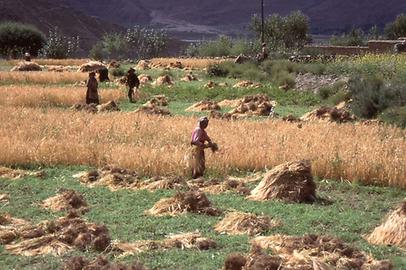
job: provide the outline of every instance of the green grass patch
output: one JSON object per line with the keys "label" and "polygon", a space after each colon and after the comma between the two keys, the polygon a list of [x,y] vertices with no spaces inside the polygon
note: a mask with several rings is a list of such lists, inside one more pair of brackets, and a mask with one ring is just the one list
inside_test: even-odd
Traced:
{"label": "green grass patch", "polygon": [[[52,213],[39,207],[41,201],[53,195],[61,188],[74,189],[84,194],[91,209],[84,217],[91,222],[103,223],[109,228],[112,238],[124,241],[133,241],[143,239],[163,239],[167,234],[194,231],[198,230],[205,236],[217,240],[218,249],[206,251],[186,250],[153,251],[122,259],[109,256],[112,260],[120,262],[140,261],[152,269],[220,269],[228,253],[237,252],[247,253],[249,249],[248,236],[230,236],[217,234],[212,227],[223,218],[192,214],[175,217],[152,217],[144,215],[144,211],[150,208],[161,198],[172,196],[176,192],[163,190],[153,193],[146,191],[131,191],[121,190],[113,193],[105,187],[89,188],[81,184],[71,176],[87,167],[60,167],[45,169],[48,176],[44,179],[29,177],[19,180],[0,179],[0,190],[11,195],[10,203],[1,205],[1,212],[9,212],[16,217],[23,218],[36,222],[47,219],[52,219],[62,215]],[[300,235],[311,233],[337,236],[379,259],[390,259],[395,265],[395,269],[405,269],[406,265],[405,259],[406,252],[394,247],[381,247],[369,245],[362,237],[371,231],[391,209],[406,196],[406,191],[394,188],[365,186],[330,180],[317,180],[319,197],[331,201],[331,204],[292,204],[272,201],[264,202],[247,201],[244,197],[234,194],[211,195],[209,198],[215,206],[227,211],[235,210],[268,215],[282,221],[282,226],[269,231],[267,235],[278,233],[293,235]],[[96,253],[75,251],[58,258],[50,256],[29,258],[10,255],[0,245],[0,259],[3,269],[58,269],[65,259],[76,254],[90,258],[97,257]]]}

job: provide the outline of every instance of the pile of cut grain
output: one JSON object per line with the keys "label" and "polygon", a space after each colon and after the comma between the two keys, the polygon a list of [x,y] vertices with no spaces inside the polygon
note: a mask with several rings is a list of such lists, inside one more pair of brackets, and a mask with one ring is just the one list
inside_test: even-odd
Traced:
{"label": "pile of cut grain", "polygon": [[177,193],[174,197],[162,199],[155,204],[151,209],[144,212],[149,215],[157,216],[168,215],[178,215],[190,212],[215,216],[219,215],[222,212],[218,209],[213,207],[211,203],[203,192],[197,191],[190,191],[182,193],[182,192]]}
{"label": "pile of cut grain", "polygon": [[273,221],[270,217],[264,216],[258,216],[254,214],[238,212],[231,212],[226,215],[224,219],[215,226],[215,230],[220,233],[225,233],[231,235],[238,235],[247,234],[251,236],[260,234],[269,230],[279,225],[279,222]]}
{"label": "pile of cut grain", "polygon": [[138,253],[150,251],[155,250],[166,250],[175,248],[182,249],[190,249],[207,250],[216,247],[216,243],[212,240],[204,237],[198,232],[193,232],[191,233],[186,233],[180,234],[170,235],[166,238],[162,240],[142,240],[131,243],[125,243],[119,242],[113,243],[112,247],[113,251],[118,251],[116,252],[122,253],[121,256],[134,255]]}
{"label": "pile of cut grain", "polygon": [[65,211],[76,210],[81,213],[85,213],[89,210],[86,202],[83,195],[78,192],[74,190],[62,190],[58,195],[51,197],[47,199],[42,202],[42,207],[54,211]]}
{"label": "pile of cut grain", "polygon": [[0,178],[19,179],[20,179],[27,176],[32,176],[40,178],[44,178],[45,176],[45,172],[43,171],[29,171],[18,169],[14,169],[6,167],[0,167]]}
{"label": "pile of cut grain", "polygon": [[135,262],[128,266],[121,264],[117,264],[109,262],[106,258],[102,257],[98,257],[98,258],[90,262],[87,258],[76,256],[78,257],[73,257],[67,260],[62,267],[62,270],[148,270],[141,263]]}
{"label": "pile of cut grain", "polygon": [[218,194],[227,192],[232,191],[242,195],[250,195],[250,189],[246,186],[244,182],[235,180],[229,180],[221,181],[217,179],[213,179],[207,180],[200,178],[201,179],[192,180],[188,182],[189,187],[192,188],[201,190],[203,192],[210,194]]}
{"label": "pile of cut grain", "polygon": [[216,103],[218,102],[208,100],[205,100],[201,101],[192,105],[185,110],[185,111],[190,112],[197,112],[206,111],[210,111],[217,110],[215,111],[221,110],[221,107]]}
{"label": "pile of cut grain", "polygon": [[232,87],[235,88],[255,88],[255,89],[263,87],[263,85],[259,83],[256,83],[248,80],[245,80],[241,81],[237,83]]}

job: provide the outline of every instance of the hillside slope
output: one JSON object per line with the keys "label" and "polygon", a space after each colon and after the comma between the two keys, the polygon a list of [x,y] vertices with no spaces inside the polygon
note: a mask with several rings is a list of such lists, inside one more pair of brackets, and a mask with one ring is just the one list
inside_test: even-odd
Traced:
{"label": "hillside slope", "polygon": [[[72,6],[88,14],[102,18],[106,20],[126,26],[137,24],[151,24],[163,27],[173,31],[186,32],[190,31],[203,33],[238,32],[246,28],[252,15],[260,11],[259,1],[235,0],[153,0],[121,0],[117,1],[105,0],[67,0]],[[275,13],[286,14],[294,10],[301,10],[311,18],[312,32],[320,34],[328,34],[345,31],[354,26],[368,28],[373,25],[383,26],[394,19],[398,13],[406,12],[406,1],[402,0],[343,0],[339,1],[335,0],[265,0],[265,8],[267,14]]]}
{"label": "hillside slope", "polygon": [[11,0],[0,0],[0,20],[5,21],[9,20],[32,24],[36,26],[45,33],[57,26],[65,35],[72,36],[80,36],[81,40],[81,46],[84,50],[88,50],[105,32],[118,31],[122,29],[119,26],[104,22],[98,18],[92,17],[76,10],[72,9],[70,5],[63,0]]}

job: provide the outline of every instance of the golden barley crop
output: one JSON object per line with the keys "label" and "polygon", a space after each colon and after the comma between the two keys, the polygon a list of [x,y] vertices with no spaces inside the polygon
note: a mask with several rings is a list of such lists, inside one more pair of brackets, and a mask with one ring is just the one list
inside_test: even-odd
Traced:
{"label": "golden barley crop", "polygon": [[[91,60],[87,59],[33,59],[34,62],[40,65],[49,65],[68,66],[79,66]],[[22,61],[22,59],[20,60],[11,60],[7,61],[8,64],[14,66],[18,64],[18,63]]]}
{"label": "golden barley crop", "polygon": [[200,69],[207,68],[209,65],[219,63],[226,60],[227,59],[218,58],[220,59],[214,58],[153,58],[152,60],[151,58],[151,63],[157,65],[166,66],[170,64],[171,63],[181,62],[183,66],[190,68],[195,68]]}
{"label": "golden barley crop", "polygon": [[[174,117],[162,118],[133,113],[108,113],[96,115],[79,112],[25,108],[0,107],[0,164],[7,165],[39,164],[44,165],[76,165],[83,164],[95,166],[110,164],[136,170],[147,175],[185,175],[183,157],[189,146],[190,133],[195,125],[195,119],[187,117]],[[349,124],[309,123],[300,128],[293,124],[276,120],[260,121],[229,121],[212,120],[207,132],[220,146],[220,152],[207,155],[208,167],[221,173],[226,174],[236,170],[262,170],[284,162],[302,159],[312,160],[314,174],[320,177],[335,179],[345,179],[370,183],[406,187],[406,139],[404,130],[376,125]]]}
{"label": "golden barley crop", "polygon": [[40,72],[0,72],[0,84],[42,84],[46,85],[49,84],[73,84],[85,80],[89,77],[87,73],[73,72],[46,72],[42,71]]}
{"label": "golden barley crop", "polygon": [[[86,87],[58,87],[56,88],[52,87],[30,86],[0,86],[0,106],[10,106],[33,107],[61,107],[71,106],[78,103],[85,103]],[[99,91],[101,102],[107,102],[113,100],[117,101],[122,99],[125,97],[124,92],[119,89],[103,89]]]}

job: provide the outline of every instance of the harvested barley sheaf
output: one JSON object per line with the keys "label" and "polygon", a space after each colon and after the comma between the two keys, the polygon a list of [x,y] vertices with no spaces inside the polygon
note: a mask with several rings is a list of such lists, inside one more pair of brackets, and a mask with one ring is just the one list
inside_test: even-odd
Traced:
{"label": "harvested barley sheaf", "polygon": [[226,60],[227,59],[223,59],[197,58],[189,58],[185,59],[173,58],[153,58],[155,59],[151,59],[151,64],[155,66],[167,67],[171,63],[181,62],[184,67],[189,68],[203,69],[208,67],[209,65],[213,64],[217,64],[221,62]]}
{"label": "harvested barley sheaf", "polygon": [[290,162],[279,165],[266,174],[264,178],[254,190],[253,190],[248,198],[254,200],[267,200],[274,199],[292,202],[313,202],[316,198],[316,186],[311,171],[311,165],[309,161],[302,161],[298,162]]}
{"label": "harvested barley sheaf", "polygon": [[82,257],[72,257],[66,261],[61,270],[148,270],[141,263],[135,262],[128,266],[121,264],[117,264],[109,262],[108,260],[102,257],[99,257],[93,261],[89,261]]}
{"label": "harvested barley sheaf", "polygon": [[233,180],[229,179],[225,181],[220,181],[216,179],[206,180],[201,178],[194,180],[188,181],[189,188],[195,188],[205,193],[212,194],[218,194],[233,191],[237,193],[242,195],[246,195],[250,194],[250,190],[245,184],[242,180]]}
{"label": "harvested barley sheaf", "polygon": [[[45,165],[88,165],[100,167],[110,164],[125,168],[136,170],[141,174],[150,176],[169,175],[185,175],[183,161],[186,152],[190,147],[190,134],[197,120],[191,117],[159,117],[135,113],[90,114],[50,109],[45,111],[41,109],[0,107],[0,144],[2,148],[0,155],[0,163],[6,165],[40,164]],[[289,161],[307,159],[312,160],[312,173],[316,176],[331,179],[340,179],[357,180],[366,183],[406,187],[406,131],[397,128],[373,124],[367,126],[360,124],[341,124],[318,122],[303,123],[302,128],[298,129],[296,124],[277,120],[232,122],[212,119],[207,130],[210,137],[223,147],[215,155],[207,154],[206,167],[225,175],[236,169],[241,170],[263,170]]]}
{"label": "harvested barley sheaf", "polygon": [[74,248],[82,250],[93,249],[100,252],[106,250],[110,245],[110,239],[108,230],[105,226],[91,223],[86,223],[84,220],[77,217],[72,212],[73,216],[64,217],[51,221],[45,221],[36,225],[14,226],[9,225],[9,229],[1,230],[0,232],[9,232],[15,234],[15,238],[8,242],[5,248],[8,252],[15,255],[30,256],[35,256],[49,254],[59,256]]}
{"label": "harvested barley sheaf", "polygon": [[265,216],[258,216],[253,214],[238,212],[233,212],[227,214],[224,219],[215,226],[215,230],[220,233],[226,233],[230,235],[239,235],[244,234],[253,235],[257,235],[279,225],[279,223],[274,221],[269,217]]}
{"label": "harvested barley sheaf", "polygon": [[78,211],[82,213],[89,211],[88,210],[88,206],[82,194],[79,193],[73,190],[67,190],[63,191],[59,194],[55,196],[51,197],[47,199],[42,202],[42,206],[46,209],[48,209],[54,211],[79,210]]}
{"label": "harvested barley sheaf", "polygon": [[48,72],[44,71],[32,72],[4,72],[0,71],[0,84],[40,84],[44,85],[53,84],[73,84],[82,81],[86,80],[88,78],[88,74],[84,73],[68,72]]}
{"label": "harvested barley sheaf", "polygon": [[[82,87],[42,87],[36,86],[32,87],[26,86],[0,86],[0,105],[6,106],[31,107],[68,107],[76,104],[85,102],[86,89]],[[118,89],[101,89],[99,93],[102,103],[113,100],[120,100],[124,98],[124,93]]]}
{"label": "harvested barley sheaf", "polygon": [[[268,267],[267,269],[276,269],[286,270],[301,269],[305,270],[322,269],[360,269],[358,270],[371,269],[389,270],[393,268],[388,260],[378,261],[345,243],[340,239],[327,236],[307,235],[303,237],[279,235],[265,237],[257,237],[252,240],[253,250],[250,255],[246,258],[246,264],[244,269],[264,269],[266,268],[255,268],[261,265]],[[267,255],[260,249],[271,249],[274,256]],[[229,258],[226,262],[230,263]],[[233,258],[239,258],[234,255]]]}
{"label": "harvested barley sheaf", "polygon": [[42,178],[45,176],[45,172],[43,171],[29,171],[18,169],[13,169],[5,167],[0,167],[0,178],[19,179],[28,176],[32,176]]}
{"label": "harvested barley sheaf", "polygon": [[166,250],[175,248],[184,249],[191,249],[206,250],[217,247],[215,241],[203,237],[200,233],[196,232],[190,233],[184,233],[180,234],[170,235],[164,240],[142,240],[131,243],[127,243],[117,242],[112,244],[113,251],[117,251],[123,254],[120,256],[134,255],[138,253],[150,251],[155,250]]}
{"label": "harvested barley sheaf", "polygon": [[0,202],[8,202],[10,198],[8,194],[4,193],[0,193]]}
{"label": "harvested barley sheaf", "polygon": [[150,210],[145,211],[146,214],[156,216],[168,215],[172,215],[172,216],[186,213],[191,212],[200,214],[204,214],[212,216],[218,216],[221,212],[220,210],[213,207],[211,203],[208,199],[205,194],[199,191],[189,191],[184,193],[177,193],[174,197],[162,199],[155,204]]}
{"label": "harvested barley sheaf", "polygon": [[215,110],[221,110],[220,106],[216,103],[218,102],[208,100],[204,100],[202,101],[201,101],[192,105],[185,110],[185,111],[192,112],[208,111]]}
{"label": "harvested barley sheaf", "polygon": [[367,238],[367,239],[371,244],[397,246],[401,248],[406,248],[406,200],[401,205],[388,216],[383,223],[374,230]]}
{"label": "harvested barley sheaf", "polygon": [[153,191],[160,189],[176,189],[184,187],[187,187],[187,183],[180,178],[175,178],[155,177],[151,179],[147,180],[143,179],[137,172],[120,168],[107,166],[99,170],[94,170],[87,172],[80,173],[74,176],[75,178],[79,178],[81,182],[85,184],[90,187],[99,186],[106,186],[110,188],[110,190],[115,191],[122,189],[140,190],[143,189]]}

